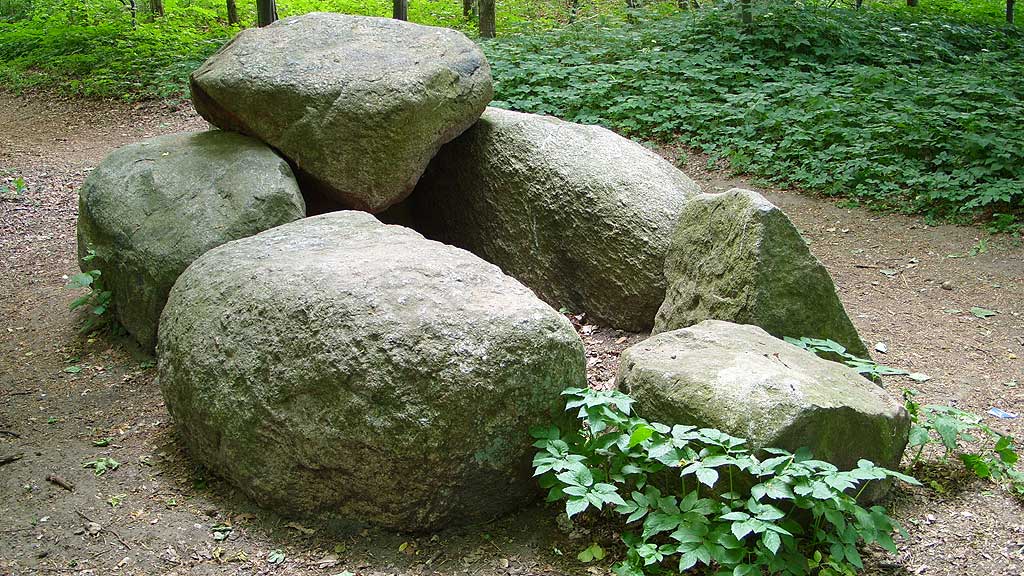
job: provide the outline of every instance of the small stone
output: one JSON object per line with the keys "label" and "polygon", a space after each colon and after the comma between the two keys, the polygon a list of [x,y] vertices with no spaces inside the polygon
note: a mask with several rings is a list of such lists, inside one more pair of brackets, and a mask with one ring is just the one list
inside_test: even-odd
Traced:
{"label": "small stone", "polygon": [[946,290],[952,290],[955,288],[954,287],[953,283],[947,280],[941,283],[940,288]]}

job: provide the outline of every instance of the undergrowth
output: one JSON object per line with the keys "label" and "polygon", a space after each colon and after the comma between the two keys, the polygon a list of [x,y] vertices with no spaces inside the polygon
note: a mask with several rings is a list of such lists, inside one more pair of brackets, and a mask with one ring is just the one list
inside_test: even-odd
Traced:
{"label": "undergrowth", "polygon": [[[753,25],[740,22],[734,2],[704,3],[702,10],[680,11],[673,2],[650,2],[628,15],[621,0],[511,0],[498,7],[500,39],[484,42],[496,83],[495,105],[608,127],[635,138],[694,148],[764,180],[845,198],[847,202],[960,222],[983,219],[992,231],[1024,231],[1024,35],[1019,28],[999,24],[995,3],[942,0],[921,10],[910,10],[895,0],[867,5],[862,9],[757,2]],[[227,25],[220,0],[167,0],[164,18],[140,12],[133,22],[121,2],[107,0],[84,4],[67,0],[8,0],[0,16],[0,86],[15,90],[43,86],[82,95],[139,99],[187,96],[187,75],[240,28]],[[410,3],[411,21],[455,27],[474,34],[474,18],[464,18],[458,0]],[[280,5],[281,17],[317,9],[387,16],[390,4],[382,0],[298,0]],[[252,4],[239,3],[243,25],[252,23]],[[580,8],[572,25],[572,5]]]}
{"label": "undergrowth", "polygon": [[[813,459],[807,449],[794,453],[768,448],[763,459],[749,451],[744,440],[713,429],[650,422],[631,413],[632,399],[621,392],[568,388],[566,410],[577,411],[582,424],[578,431],[564,431],[554,427],[533,429],[540,451],[532,462],[550,501],[565,500],[565,512],[570,518],[593,509],[625,525],[622,535],[627,555],[612,569],[620,576],[684,572],[698,565],[736,576],[761,574],[822,575],[853,574],[864,566],[857,545],[874,542],[895,553],[892,534],[901,530],[880,505],[865,509],[856,500],[870,482],[895,478],[917,485],[916,479],[861,460],[854,470],[840,471],[830,463]],[[603,549],[591,547],[586,558],[603,557]]]}
{"label": "undergrowth", "polygon": [[[112,320],[113,315],[111,309],[112,303],[112,292],[105,287],[101,271],[97,269],[92,269],[73,275],[68,281],[67,288],[74,289],[88,289],[69,304],[69,311],[83,310],[84,318],[80,330],[82,334],[106,327],[116,326],[116,321]],[[89,264],[96,258],[94,250],[88,250],[87,254],[81,258],[83,263]]]}
{"label": "undergrowth", "polygon": [[[1024,498],[1024,473],[1016,469],[1019,456],[1013,436],[986,424],[983,416],[947,405],[921,405],[916,401],[917,391],[902,387],[903,402],[912,422],[907,447],[912,454],[907,470],[912,473],[920,468],[925,447],[937,444],[944,449],[943,462],[953,459],[960,461],[968,472],[979,478],[989,480],[1005,489],[1018,498]],[[929,379],[926,375],[881,365],[870,359],[860,358],[851,354],[841,345],[831,340],[786,337],[785,341],[827,359],[843,363],[876,383],[881,383],[881,376],[906,376],[921,383]]]}
{"label": "undergrowth", "polygon": [[485,45],[496,79],[496,105],[580,122],[601,124],[630,136],[697,148],[715,158],[727,158],[735,171],[753,173],[778,184],[795,185],[870,206],[962,221],[984,216],[1008,229],[1024,217],[1024,40],[1019,29],[877,10],[820,9],[771,3],[771,11],[758,14],[752,26],[743,25],[729,7],[617,26],[585,26],[543,35],[522,36]]}

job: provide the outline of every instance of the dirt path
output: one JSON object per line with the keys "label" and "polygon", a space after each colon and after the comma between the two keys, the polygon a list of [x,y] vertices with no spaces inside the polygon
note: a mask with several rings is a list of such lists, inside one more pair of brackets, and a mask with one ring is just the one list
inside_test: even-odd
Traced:
{"label": "dirt path", "polygon": [[[0,94],[0,186],[22,176],[28,191],[16,200],[0,201],[0,288],[5,296],[0,305],[0,454],[24,456],[0,469],[0,574],[342,574],[605,574],[608,565],[582,566],[574,556],[593,539],[609,537],[581,526],[568,534],[559,531],[552,508],[537,507],[485,526],[420,537],[366,531],[341,537],[324,526],[294,524],[260,511],[226,485],[192,465],[178,447],[156,386],[152,360],[122,341],[80,336],[67,304],[74,297],[63,285],[75,271],[76,189],[89,169],[114,148],[152,135],[206,127],[189,108],[66,100],[49,96],[17,97]],[[926,225],[921,219],[872,213],[784,191],[768,190],[767,195],[786,210],[832,273],[849,312],[868,344],[886,343],[888,354],[874,354],[879,362],[929,374],[928,382],[889,379],[890,390],[913,384],[925,402],[951,404],[980,413],[991,407],[1024,412],[1024,249],[1018,239],[988,236],[978,229]],[[868,554],[871,573],[932,574],[1024,574],[1024,507],[995,486],[931,466],[938,487],[900,491],[891,504],[910,533],[898,555]],[[595,380],[605,382],[614,371],[617,351],[640,336],[615,345],[618,332],[586,329]],[[686,168],[711,190],[742,183],[721,172],[707,171],[705,158],[691,157]],[[82,465],[103,456],[116,459],[121,467],[100,477]],[[993,424],[1024,438],[1021,420],[991,420]],[[981,320],[967,311],[976,305],[999,313]],[[286,559],[277,566],[267,562],[271,550],[282,550]],[[46,478],[55,475],[75,487],[71,492]]]}

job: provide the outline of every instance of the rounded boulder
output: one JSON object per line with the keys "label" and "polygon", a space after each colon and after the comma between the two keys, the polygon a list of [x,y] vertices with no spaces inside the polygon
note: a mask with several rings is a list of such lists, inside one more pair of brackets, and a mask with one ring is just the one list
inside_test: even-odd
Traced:
{"label": "rounded boulder", "polygon": [[145,348],[152,349],[156,345],[157,323],[169,292],[179,274],[195,259],[215,246],[305,217],[305,204],[288,163],[267,146],[251,138],[227,131],[170,134],[126,146],[111,153],[89,174],[80,190],[77,232],[79,257],[94,256],[81,264],[83,270],[100,270],[104,288],[111,291],[116,320]]}
{"label": "rounded boulder", "polygon": [[538,490],[531,476],[531,426],[564,422],[559,396],[564,387],[585,385],[584,349],[570,322],[496,267],[460,249],[430,241],[408,228],[385,225],[363,212],[342,211],[309,218],[213,249],[193,263],[174,286],[162,319],[159,340],[159,379],[166,404],[192,456],[262,504],[288,516],[318,515],[405,531],[424,531],[490,519],[525,504]]}
{"label": "rounded boulder", "polygon": [[215,126],[254,135],[272,146],[294,163],[306,192],[346,207],[377,213],[407,196],[437,149],[475,123],[493,94],[490,69],[482,50],[460,32],[390,19],[327,13],[312,13],[283,19],[267,27],[244,30],[193,73],[189,82],[196,111]]}

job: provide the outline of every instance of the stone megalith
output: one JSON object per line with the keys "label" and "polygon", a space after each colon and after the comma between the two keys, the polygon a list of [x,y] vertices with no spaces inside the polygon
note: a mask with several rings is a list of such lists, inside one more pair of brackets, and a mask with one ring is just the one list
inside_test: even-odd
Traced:
{"label": "stone megalith", "polygon": [[[623,351],[616,381],[619,389],[633,397],[637,413],[653,421],[716,428],[735,436],[747,438],[751,449],[775,447],[793,451],[808,446],[816,458],[830,462],[841,469],[854,469],[861,458],[892,469],[897,469],[909,436],[910,418],[898,400],[851,369],[773,337],[759,327],[709,319],[691,327],[660,333]],[[885,487],[872,491],[872,499],[880,496]]]}
{"label": "stone megalith", "polygon": [[429,237],[460,246],[497,265],[557,307],[563,306],[616,328],[638,331],[650,328],[665,293],[664,260],[674,226],[687,199],[700,193],[697,185],[683,173],[646,148],[601,127],[575,124],[549,117],[489,108],[472,128],[442,148],[429,167],[410,201],[415,223]]}
{"label": "stone megalith", "polygon": [[280,20],[267,27],[243,30],[190,76],[190,86],[196,111],[215,126],[252,135],[274,147],[292,162],[306,191],[356,209],[378,212],[405,198],[438,148],[473,124],[491,99],[493,91],[489,66],[481,50],[460,32],[389,19],[328,13],[312,13]]}
{"label": "stone megalith", "polygon": [[657,313],[654,333],[686,327],[710,319],[757,325],[776,337],[807,337],[832,340],[846,347],[850,353],[868,359],[868,352],[839,299],[829,272],[811,253],[800,234],[781,210],[752,190],[733,189],[725,193],[700,195],[685,206],[672,237],[664,269],[668,284],[666,298]]}
{"label": "stone megalith", "polygon": [[305,217],[305,205],[289,165],[269,147],[249,137],[227,131],[170,134],[122,147],[105,158],[88,176],[79,192],[78,253],[81,258],[93,250],[95,257],[81,264],[83,271],[99,269],[104,287],[112,292],[115,317],[142,346],[150,350],[156,345],[157,323],[168,294],[179,274],[196,258],[215,246]]}
{"label": "stone megalith", "polygon": [[489,519],[527,503],[538,489],[532,475],[530,426],[566,422],[559,393],[568,386],[586,386],[583,345],[569,321],[496,267],[467,252],[429,240],[407,228],[384,225],[366,213],[345,211],[305,219],[210,251],[191,265],[177,281],[163,315],[159,338],[159,376],[165,402],[192,456],[264,505],[286,515],[322,515],[404,531],[419,531]]}

